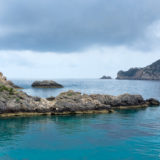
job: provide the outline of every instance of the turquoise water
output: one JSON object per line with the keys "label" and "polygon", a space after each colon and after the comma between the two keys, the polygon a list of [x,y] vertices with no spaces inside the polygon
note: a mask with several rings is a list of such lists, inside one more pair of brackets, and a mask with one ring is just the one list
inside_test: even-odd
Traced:
{"label": "turquoise water", "polygon": [[56,79],[56,81],[64,86],[64,88],[58,89],[44,89],[32,88],[31,85],[34,80],[14,80],[14,82],[18,85],[23,87],[25,92],[31,95],[43,97],[56,96],[60,93],[66,91],[70,90],[79,91],[82,93],[90,94],[95,93],[106,94],[117,95],[125,93],[137,94],[141,94],[144,98],[148,98],[152,97],[156,98],[160,100],[160,81],[152,81],[124,80],[110,80],[92,79]]}
{"label": "turquoise water", "polygon": [[[160,107],[149,107],[151,108],[136,110],[127,110],[109,114],[76,115],[64,116],[47,116],[27,117],[5,118],[0,118],[0,160],[112,160],[120,160],[124,159],[129,160],[153,160],[160,159]],[[69,89],[74,88],[83,92],[86,90],[90,93],[94,92],[109,93],[116,93],[114,94],[124,93],[128,88],[131,93],[138,92],[143,93],[144,97],[154,97],[159,99],[160,95],[160,90],[158,91],[160,84],[160,82],[144,81],[138,82],[140,81],[102,81],[90,80],[77,80],[72,88],[71,80]],[[29,87],[30,82],[26,81],[26,84],[23,80],[23,87],[32,94],[47,96],[45,94],[55,95],[61,91],[56,90],[45,90],[41,89],[36,91]],[[65,84],[69,84],[69,80],[64,80]],[[93,84],[97,84],[92,89]],[[20,84],[20,81],[15,81],[19,84]],[[121,85],[125,84],[126,88]],[[115,88],[119,85],[119,89]],[[108,86],[109,84],[114,86]],[[88,91],[86,87],[86,86],[88,86]],[[113,88],[110,91],[109,88]],[[145,92],[142,90],[145,89]]]}

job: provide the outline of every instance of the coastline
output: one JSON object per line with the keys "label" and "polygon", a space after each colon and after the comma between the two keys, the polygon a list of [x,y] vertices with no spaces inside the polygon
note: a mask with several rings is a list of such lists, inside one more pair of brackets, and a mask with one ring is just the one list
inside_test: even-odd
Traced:
{"label": "coastline", "polygon": [[[15,117],[24,117],[41,116],[48,116],[63,115],[61,116],[65,115],[69,115],[86,114],[109,114],[117,112],[120,110],[126,110],[141,109],[151,107],[153,107],[153,106],[150,106],[146,104],[145,105],[129,106],[121,106],[115,107],[110,110],[93,110],[79,111],[71,112],[67,111],[61,112],[40,112],[42,113],[38,112],[23,112],[7,113],[2,113],[0,114],[0,118]],[[155,106],[154,107],[158,107],[159,106]]]}
{"label": "coastline", "polygon": [[[84,94],[71,90],[64,92],[60,93],[58,96],[45,98],[31,96],[22,91],[17,90],[16,84],[15,86],[11,81],[7,81],[6,76],[5,78],[1,72],[0,77],[0,117],[28,116],[49,115],[54,115],[85,114],[108,113],[112,113],[119,109],[126,109],[145,108],[151,106],[159,106],[160,102],[154,98],[150,98],[145,100],[141,95],[131,94],[126,93],[118,96],[114,96],[105,94]],[[47,82],[49,81],[45,81],[45,83]]]}

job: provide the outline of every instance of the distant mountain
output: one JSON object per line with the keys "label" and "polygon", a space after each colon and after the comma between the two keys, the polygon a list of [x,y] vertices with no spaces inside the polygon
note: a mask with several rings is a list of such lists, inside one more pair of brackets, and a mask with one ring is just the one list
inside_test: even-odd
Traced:
{"label": "distant mountain", "polygon": [[159,60],[155,62],[150,65],[147,66],[143,68],[132,68],[127,71],[119,71],[117,74],[117,78],[115,79],[122,79],[137,80],[160,80],[160,60]]}

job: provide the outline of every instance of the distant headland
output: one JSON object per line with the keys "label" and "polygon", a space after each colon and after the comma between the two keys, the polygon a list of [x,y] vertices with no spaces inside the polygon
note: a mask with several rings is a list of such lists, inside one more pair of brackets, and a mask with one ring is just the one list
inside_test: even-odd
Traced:
{"label": "distant headland", "polygon": [[143,68],[132,68],[127,71],[119,71],[117,74],[117,78],[115,79],[121,79],[136,80],[160,80],[160,60],[155,61],[157,62],[152,63],[152,64],[147,66]]}

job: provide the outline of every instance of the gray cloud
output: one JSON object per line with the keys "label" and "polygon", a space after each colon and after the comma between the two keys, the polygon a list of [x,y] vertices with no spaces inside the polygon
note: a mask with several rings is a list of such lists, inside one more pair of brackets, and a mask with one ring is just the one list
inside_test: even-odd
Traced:
{"label": "gray cloud", "polygon": [[51,51],[64,52],[69,52],[82,49],[94,45],[125,45],[132,46],[137,40],[146,38],[145,33],[148,26],[160,19],[160,0],[68,0],[18,0],[0,0],[0,49],[19,50]]}

